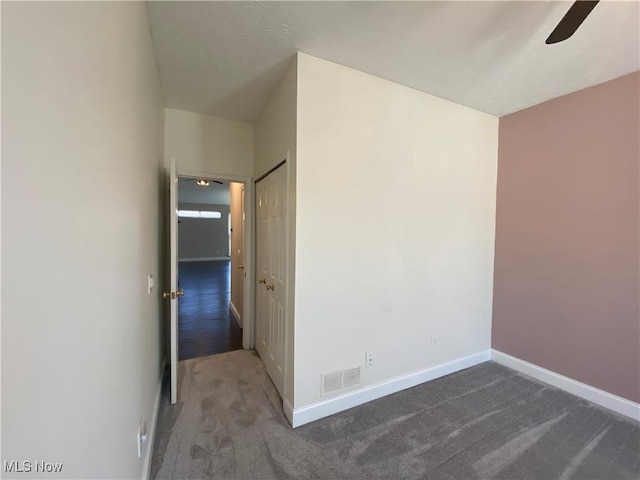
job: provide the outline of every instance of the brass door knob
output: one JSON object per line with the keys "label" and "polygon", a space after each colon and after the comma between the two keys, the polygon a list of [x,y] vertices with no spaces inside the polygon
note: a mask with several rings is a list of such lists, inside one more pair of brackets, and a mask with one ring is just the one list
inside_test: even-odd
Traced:
{"label": "brass door knob", "polygon": [[176,292],[176,295],[180,297],[184,296],[185,293],[184,290],[180,290]]}
{"label": "brass door knob", "polygon": [[271,285],[267,285],[266,288],[268,290],[274,291],[272,290],[274,290],[274,286],[272,283]]}
{"label": "brass door knob", "polygon": [[261,284],[266,284],[266,279],[259,279],[258,283]]}
{"label": "brass door knob", "polygon": [[237,267],[240,269],[244,269],[244,264],[243,266],[242,264]]}

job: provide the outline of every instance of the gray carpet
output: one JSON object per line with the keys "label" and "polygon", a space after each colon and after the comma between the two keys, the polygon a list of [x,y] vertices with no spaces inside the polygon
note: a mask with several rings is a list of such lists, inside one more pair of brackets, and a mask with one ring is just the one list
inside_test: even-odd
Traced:
{"label": "gray carpet", "polygon": [[329,479],[418,478],[441,479],[640,479],[640,428],[638,424],[557,389],[537,382],[495,363],[489,362],[375,401],[293,430],[284,417],[280,399],[257,354],[242,350],[181,362],[180,402],[172,407],[164,394],[159,418],[153,455],[151,477],[161,479],[276,479],[299,478]]}

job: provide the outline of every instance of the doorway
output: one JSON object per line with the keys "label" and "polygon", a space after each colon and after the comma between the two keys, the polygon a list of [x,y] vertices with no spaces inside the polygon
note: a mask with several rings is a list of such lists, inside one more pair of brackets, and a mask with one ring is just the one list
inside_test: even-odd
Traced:
{"label": "doorway", "polygon": [[242,318],[238,309],[232,302],[232,298],[242,297],[243,282],[237,279],[238,275],[234,268],[242,272],[244,265],[240,263],[244,249],[236,247],[232,223],[236,224],[236,236],[241,235],[242,227],[234,217],[241,214],[240,196],[231,194],[239,191],[243,184],[211,178],[178,177],[178,289],[184,292],[178,304],[178,359],[183,360],[232,351],[243,348]]}
{"label": "doorway", "polygon": [[[166,249],[167,259],[166,270],[167,280],[166,284],[167,290],[162,293],[162,297],[168,300],[166,312],[168,330],[167,356],[169,360],[170,386],[171,403],[175,404],[178,400],[179,378],[179,360],[187,356],[180,357],[179,308],[179,301],[183,300],[186,292],[179,287],[179,264],[184,262],[179,262],[179,221],[183,218],[197,218],[208,217],[222,219],[222,212],[213,209],[209,206],[184,212],[178,218],[180,177],[183,183],[195,181],[198,187],[207,187],[214,183],[218,185],[230,184],[230,189],[234,182],[244,185],[244,205],[246,209],[243,216],[242,246],[244,250],[239,257],[244,261],[242,271],[243,281],[242,309],[243,317],[238,320],[242,325],[241,336],[242,348],[247,349],[253,348],[254,313],[253,298],[254,267],[253,250],[254,241],[253,224],[253,183],[251,177],[234,176],[182,171],[179,176],[175,157],[171,159],[166,175],[167,184],[166,199]],[[182,194],[183,203],[202,203],[199,199],[186,199]],[[197,355],[213,355],[212,351],[203,348]],[[217,260],[205,257],[192,257],[200,261],[215,261]],[[228,239],[226,251],[230,254],[229,249],[234,239]],[[230,220],[227,220],[227,233],[231,234]],[[229,204],[229,211],[235,210]],[[193,300],[197,302],[197,297],[193,295]],[[216,201],[203,204],[220,203]],[[203,190],[194,190],[201,193]],[[229,203],[233,203],[230,197]],[[233,268],[229,263],[229,269]]]}

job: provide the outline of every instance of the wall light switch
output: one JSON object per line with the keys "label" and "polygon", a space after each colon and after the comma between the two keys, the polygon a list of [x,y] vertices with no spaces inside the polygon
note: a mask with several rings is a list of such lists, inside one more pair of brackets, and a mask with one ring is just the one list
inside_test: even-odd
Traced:
{"label": "wall light switch", "polygon": [[148,282],[147,283],[148,290],[148,294],[152,294],[151,293],[155,285],[155,281],[152,275],[153,274],[149,274],[147,278]]}

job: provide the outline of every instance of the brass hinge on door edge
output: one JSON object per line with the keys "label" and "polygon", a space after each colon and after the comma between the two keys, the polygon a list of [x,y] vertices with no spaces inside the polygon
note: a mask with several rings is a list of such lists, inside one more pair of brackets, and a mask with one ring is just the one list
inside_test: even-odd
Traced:
{"label": "brass hinge on door edge", "polygon": [[163,292],[163,298],[169,298],[173,300],[179,297],[180,297],[184,296],[184,292],[183,290],[179,290],[177,291],[167,292]]}

